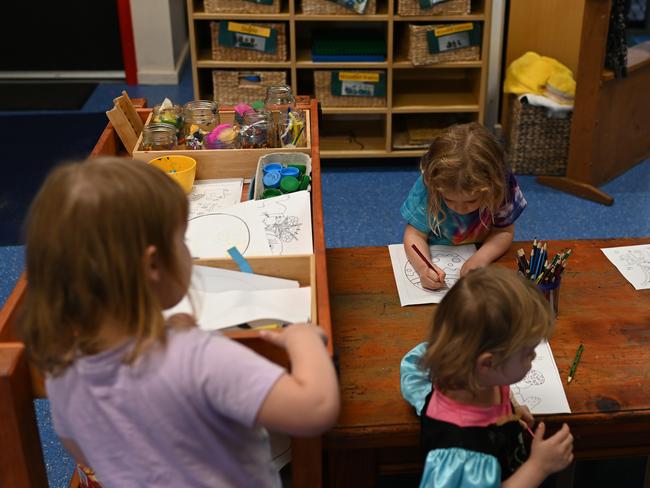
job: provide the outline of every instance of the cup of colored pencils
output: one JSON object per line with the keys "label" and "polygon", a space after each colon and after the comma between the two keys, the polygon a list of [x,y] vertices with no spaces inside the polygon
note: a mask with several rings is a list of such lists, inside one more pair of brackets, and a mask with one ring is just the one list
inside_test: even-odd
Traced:
{"label": "cup of colored pencils", "polygon": [[551,305],[554,316],[558,315],[559,294],[562,276],[567,264],[567,260],[571,254],[571,249],[564,249],[559,252],[551,259],[548,253],[547,244],[535,239],[532,246],[529,260],[523,248],[517,251],[517,260],[518,272],[535,283],[540,290],[549,301]]}

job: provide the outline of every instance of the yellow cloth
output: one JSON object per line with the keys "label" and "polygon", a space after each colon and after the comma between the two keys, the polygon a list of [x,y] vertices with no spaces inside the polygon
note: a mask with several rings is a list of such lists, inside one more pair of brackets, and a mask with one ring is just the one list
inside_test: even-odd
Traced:
{"label": "yellow cloth", "polygon": [[547,83],[555,89],[570,98],[575,95],[575,83],[572,71],[567,67],[555,59],[530,51],[513,61],[507,69],[504,85],[504,93],[512,93],[518,95],[529,93],[544,95],[545,87]]}

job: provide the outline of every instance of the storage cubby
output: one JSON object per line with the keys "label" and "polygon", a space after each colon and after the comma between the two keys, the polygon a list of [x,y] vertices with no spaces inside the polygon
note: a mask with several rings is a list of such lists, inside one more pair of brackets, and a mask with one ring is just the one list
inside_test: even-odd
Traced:
{"label": "storage cubby", "polygon": [[418,150],[426,150],[437,133],[450,125],[474,122],[478,120],[478,113],[474,112],[460,112],[456,113],[434,113],[394,114],[392,121],[392,151]]}
{"label": "storage cubby", "polygon": [[[462,120],[483,122],[492,0],[472,0],[470,14],[430,14],[398,16],[398,0],[376,0],[376,12],[364,14],[333,14],[329,4],[323,3],[323,13],[314,13],[313,3],[309,14],[303,12],[302,0],[280,0],[280,13],[206,13],[203,0],[187,0],[190,41],[195,98],[212,99],[212,69],[287,71],[288,82],[296,95],[315,95],[314,71],[364,70],[384,72],[386,84],[385,103],[362,106],[339,106],[329,103],[322,107],[321,141],[320,150],[323,158],[418,156],[424,151],[419,148],[395,149],[402,146],[401,126],[410,118],[416,124],[430,119],[435,126]],[[231,20],[243,23],[286,23],[288,61],[218,61],[212,59],[210,21]],[[481,31],[480,59],[438,62],[414,67],[408,56],[409,25],[456,24],[468,22],[479,23]],[[385,58],[380,60],[364,61],[353,60],[317,61],[312,60],[312,42],[320,36],[330,40],[342,40],[350,36],[365,40],[372,38],[381,39],[385,45]]]}

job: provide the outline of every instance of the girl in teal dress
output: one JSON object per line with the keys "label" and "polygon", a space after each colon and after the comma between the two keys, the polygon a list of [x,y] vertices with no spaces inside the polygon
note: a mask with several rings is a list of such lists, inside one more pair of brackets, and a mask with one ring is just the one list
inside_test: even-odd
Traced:
{"label": "girl in teal dress", "polygon": [[533,284],[506,268],[491,265],[470,272],[456,283],[439,304],[433,319],[429,340],[408,352],[401,362],[401,388],[403,396],[421,418],[421,439],[426,461],[420,488],[459,488],[534,487],[542,483],[547,476],[563,469],[573,461],[573,438],[566,423],[556,434],[544,439],[545,427],[541,422],[531,438],[527,424],[533,425],[533,419],[526,407],[514,407],[510,400],[509,385],[520,381],[530,369],[536,345],[550,335],[553,323],[549,305]]}
{"label": "girl in teal dress", "polygon": [[461,276],[474,268],[485,266],[498,258],[509,248],[514,236],[514,223],[526,206],[526,201],[513,175],[506,164],[502,147],[493,135],[478,123],[451,126],[438,135],[421,161],[421,175],[416,181],[401,208],[401,213],[407,222],[404,234],[404,244],[407,257],[421,279],[422,287],[436,289],[445,287],[445,272],[435,265],[430,270],[412,248],[413,244],[429,259],[429,244],[457,245],[475,243],[481,247],[461,268]]}

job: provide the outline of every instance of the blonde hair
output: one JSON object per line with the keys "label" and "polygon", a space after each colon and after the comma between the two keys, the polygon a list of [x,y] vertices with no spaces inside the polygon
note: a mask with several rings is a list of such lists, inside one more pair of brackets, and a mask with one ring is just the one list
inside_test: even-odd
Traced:
{"label": "blonde hair", "polygon": [[498,367],[522,347],[528,346],[549,337],[554,325],[549,303],[533,284],[513,271],[497,265],[491,265],[484,268],[472,270],[455,284],[438,306],[433,317],[427,350],[421,361],[421,367],[429,371],[434,385],[444,391],[451,389],[466,389],[475,393],[479,387],[475,374],[476,362],[481,354],[488,352],[494,355],[493,366]]}
{"label": "blonde hair", "polygon": [[508,171],[502,147],[494,136],[480,124],[474,122],[469,124],[453,125],[445,129],[431,144],[428,150],[421,159],[420,165],[424,183],[428,191],[428,206],[429,224],[435,233],[446,217],[442,204],[441,191],[456,191],[469,194],[479,193],[479,209],[482,223],[487,227],[486,217],[493,221],[495,213],[507,198],[507,179]]}
{"label": "blonde hair", "polygon": [[124,360],[130,362],[156,341],[165,344],[165,326],[160,303],[148,280],[144,257],[147,246],[155,246],[161,264],[177,282],[182,282],[180,264],[174,250],[173,235],[187,219],[188,201],[180,186],[161,171],[140,161],[109,157],[62,165],[50,173],[32,203],[27,220],[26,241],[26,268],[28,285],[19,330],[31,358],[40,369],[55,375],[61,373],[78,355],[93,354],[101,351],[97,336],[102,325],[108,320],[121,324],[124,332],[134,339],[134,347]]}

